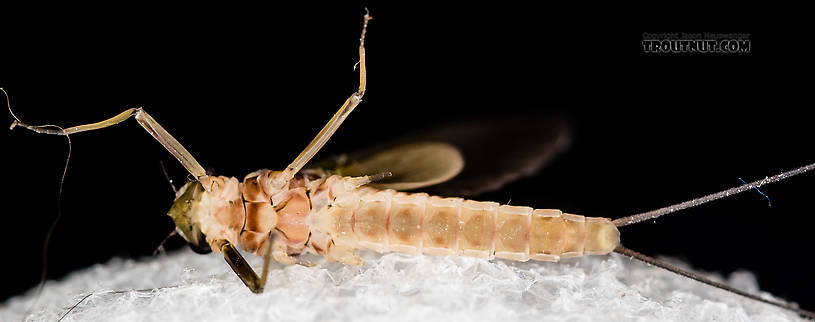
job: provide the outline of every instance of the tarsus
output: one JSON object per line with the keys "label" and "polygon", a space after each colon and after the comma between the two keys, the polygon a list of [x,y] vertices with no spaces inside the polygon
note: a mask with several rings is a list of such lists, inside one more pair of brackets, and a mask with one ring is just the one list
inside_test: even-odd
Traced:
{"label": "tarsus", "polygon": [[[56,125],[40,125],[34,126],[24,123],[14,114],[10,104],[10,98],[5,89],[0,88],[4,95],[7,101],[7,107],[14,120],[10,127],[10,130],[19,125],[38,133],[60,133],[65,135],[68,143],[68,147],[66,159],[59,185],[57,204],[57,214],[48,230],[43,244],[42,253],[42,262],[41,277],[35,293],[35,299],[31,304],[27,312],[30,312],[36,304],[47,280],[48,262],[48,253],[50,242],[56,227],[62,216],[62,196],[64,184],[71,156],[72,148],[71,138],[63,128]],[[46,128],[55,128],[59,130],[48,129]]]}

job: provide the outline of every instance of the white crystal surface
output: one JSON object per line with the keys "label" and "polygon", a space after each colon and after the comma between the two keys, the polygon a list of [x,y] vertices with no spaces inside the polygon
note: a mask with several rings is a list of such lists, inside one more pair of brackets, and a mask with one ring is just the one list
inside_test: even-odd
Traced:
{"label": "white crystal surface", "polygon": [[[363,267],[349,267],[312,257],[319,267],[273,265],[266,291],[259,295],[251,293],[238,279],[218,254],[200,255],[184,250],[154,257],[135,260],[117,259],[76,272],[59,281],[49,281],[33,310],[26,315],[33,298],[33,291],[10,299],[0,306],[0,321],[56,321],[83,296],[92,294],[67,316],[64,321],[358,321],[726,321],[778,321],[799,320],[796,315],[775,307],[740,297],[618,255],[592,256],[552,263],[530,261],[525,263],[498,260],[490,262],[473,258],[361,253],[368,263]],[[759,292],[755,278],[748,272],[736,272],[724,280],[731,285],[752,292]],[[253,266],[259,271],[261,260],[250,255]],[[148,289],[144,291],[109,292],[108,291]],[[720,281],[718,276],[705,274]]]}

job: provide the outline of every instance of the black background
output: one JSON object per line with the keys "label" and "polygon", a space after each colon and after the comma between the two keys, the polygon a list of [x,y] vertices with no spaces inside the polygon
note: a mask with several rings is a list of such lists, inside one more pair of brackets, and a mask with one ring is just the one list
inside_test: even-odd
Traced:
{"label": "black background", "polygon": [[[325,156],[363,147],[427,125],[474,115],[485,117],[551,112],[567,115],[576,129],[572,148],[535,177],[525,179],[477,199],[567,211],[588,216],[619,217],[672,204],[741,184],[738,178],[752,181],[815,161],[811,127],[812,49],[801,20],[788,16],[795,11],[753,13],[738,7],[715,10],[709,7],[561,8],[508,5],[452,6],[369,6],[374,17],[367,37],[369,94],[320,154]],[[240,177],[258,168],[281,168],[293,159],[357,86],[357,42],[363,10],[359,5],[328,7],[312,4],[271,8],[203,6],[176,8],[140,4],[127,7],[50,7],[22,20],[16,10],[5,10],[0,79],[18,116],[28,123],[71,125],[100,121],[130,107],[142,106],[193,153],[200,163],[220,174]],[[73,152],[62,196],[63,217],[53,236],[49,260],[49,278],[116,257],[147,257],[175,227],[165,214],[174,197],[158,162],[163,161],[171,177],[180,185],[187,172],[132,120],[110,129],[72,136]],[[813,174],[761,188],[772,199],[772,207],[755,191],[620,230],[625,246],[648,254],[678,257],[699,269],[727,273],[742,268],[756,273],[762,289],[815,310],[810,258]],[[39,281],[42,241],[57,212],[57,192],[67,147],[65,139],[16,130],[3,133],[4,205],[3,299],[22,292]],[[640,45],[642,32],[693,32],[750,33],[753,47],[750,54],[644,54]],[[166,247],[181,248],[184,242],[176,236]]]}

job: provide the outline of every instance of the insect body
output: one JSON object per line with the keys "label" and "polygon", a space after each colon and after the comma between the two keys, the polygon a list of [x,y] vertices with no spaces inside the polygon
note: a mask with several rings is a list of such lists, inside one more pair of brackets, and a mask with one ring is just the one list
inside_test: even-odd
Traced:
{"label": "insect body", "polygon": [[[330,260],[358,266],[363,262],[352,251],[356,248],[364,248],[382,252],[391,250],[436,255],[464,255],[488,259],[495,257],[514,260],[534,260],[556,261],[560,258],[609,253],[619,244],[619,232],[609,219],[566,214],[558,210],[532,208],[452,198],[443,198],[420,193],[408,193],[364,187],[370,177],[313,176],[303,172],[282,187],[273,186],[283,172],[266,170],[250,174],[240,183],[236,178],[216,177],[199,182],[192,182],[183,187],[170,213],[178,225],[182,234],[197,248],[221,249],[224,240],[262,256],[270,247],[272,259],[292,265],[296,260],[290,256],[306,252],[321,254]],[[198,239],[194,234],[200,231],[206,238]]]}
{"label": "insect body", "polygon": [[[456,146],[431,140],[401,144],[368,154],[349,164],[305,167],[363,98],[366,89],[365,34],[370,17],[366,13],[359,48],[360,86],[304,150],[282,171],[262,170],[249,174],[242,180],[232,177],[209,175],[187,150],[142,109],[129,109],[110,119],[97,123],[65,128],[27,125],[16,118],[11,127],[20,126],[40,133],[66,135],[108,127],[133,117],[184,166],[194,178],[177,192],[175,201],[168,213],[175,223],[178,231],[196,252],[222,252],[227,263],[251,291],[258,293],[263,292],[271,260],[287,264],[304,263],[295,256],[308,252],[322,255],[329,260],[351,265],[363,265],[362,261],[354,252],[357,248],[434,255],[461,255],[490,259],[557,261],[561,258],[616,252],[642,260],[704,283],[809,316],[815,315],[786,304],[763,299],[658,261],[622,247],[618,227],[646,220],[812,170],[815,165],[810,165],[709,196],[650,212],[614,220],[563,213],[559,210],[530,208],[400,191],[430,187],[447,181],[466,171],[462,154]],[[235,245],[264,258],[263,270],[259,276],[244,259]],[[534,172],[535,167],[517,166],[520,173]],[[542,156],[528,163],[540,165],[549,157]],[[552,150],[563,146],[563,140],[552,140]]]}

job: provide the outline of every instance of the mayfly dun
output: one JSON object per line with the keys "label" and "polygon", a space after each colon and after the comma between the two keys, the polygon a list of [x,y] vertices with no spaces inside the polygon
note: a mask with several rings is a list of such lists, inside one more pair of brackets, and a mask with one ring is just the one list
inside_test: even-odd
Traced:
{"label": "mayfly dun", "polygon": [[[472,133],[464,134],[460,128],[440,129],[421,136],[402,139],[391,144],[349,155],[347,159],[310,163],[350,114],[363,100],[367,90],[366,33],[371,16],[365,14],[359,44],[359,86],[302,152],[283,170],[257,170],[242,178],[210,175],[188,150],[142,108],[132,108],[101,122],[70,127],[56,128],[28,125],[16,117],[11,127],[20,127],[40,133],[69,136],[76,133],[102,129],[133,118],[156,140],[169,151],[191,175],[191,180],[178,190],[168,213],[178,232],[197,253],[220,252],[228,265],[252,293],[264,293],[271,262],[309,265],[297,256],[308,253],[320,255],[329,261],[355,266],[365,264],[355,251],[365,249],[381,252],[395,251],[413,254],[470,256],[489,260],[497,258],[518,261],[531,260],[557,262],[565,258],[616,253],[635,258],[709,285],[811,317],[815,315],[785,303],[765,299],[646,256],[622,246],[619,228],[779,181],[812,170],[815,164],[806,166],[697,199],[645,213],[616,219],[580,215],[557,210],[472,200],[463,198],[496,188],[525,174],[532,173],[569,143],[569,128],[555,119],[543,127],[516,126],[524,120],[513,120],[520,137],[530,130],[543,142],[541,149],[548,151],[517,164],[513,175],[492,177],[490,183],[474,186],[467,176],[475,173],[490,178],[488,173],[465,167],[469,153],[455,141],[457,137],[488,135],[499,129],[508,129],[498,121],[489,124],[465,125]],[[245,260],[239,249],[263,258],[262,271],[256,272]],[[409,191],[432,188],[438,195]],[[512,144],[506,144],[503,152],[512,153]],[[519,159],[514,155],[504,155],[508,160]]]}

